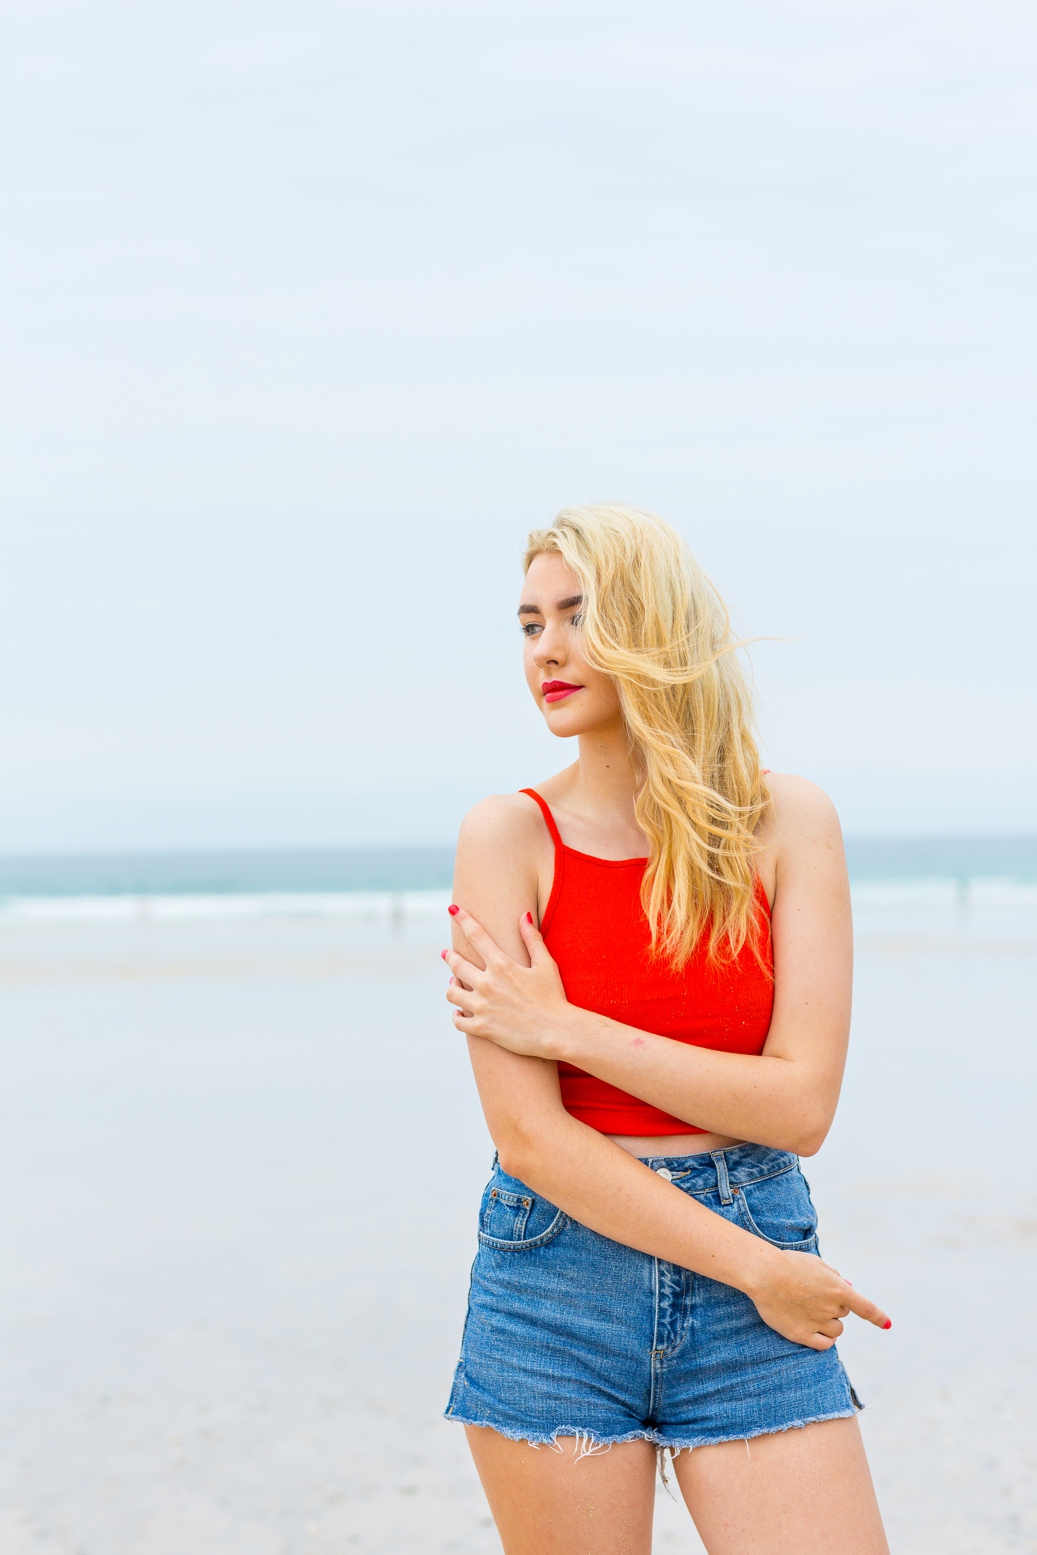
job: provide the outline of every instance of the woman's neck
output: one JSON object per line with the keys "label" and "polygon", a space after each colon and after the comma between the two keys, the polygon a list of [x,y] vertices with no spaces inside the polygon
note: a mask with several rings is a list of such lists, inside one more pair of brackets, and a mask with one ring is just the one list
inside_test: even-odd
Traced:
{"label": "woman's neck", "polygon": [[621,729],[600,731],[579,736],[579,760],[572,769],[573,781],[570,796],[572,808],[590,817],[603,821],[620,814],[632,825],[637,780],[629,758],[626,733]]}
{"label": "woman's neck", "polygon": [[616,735],[601,730],[579,736],[580,759],[542,785],[544,797],[555,811],[564,843],[573,848],[600,858],[619,860],[647,857],[647,841],[636,822],[634,807],[637,781],[628,756],[625,734],[621,728]]}

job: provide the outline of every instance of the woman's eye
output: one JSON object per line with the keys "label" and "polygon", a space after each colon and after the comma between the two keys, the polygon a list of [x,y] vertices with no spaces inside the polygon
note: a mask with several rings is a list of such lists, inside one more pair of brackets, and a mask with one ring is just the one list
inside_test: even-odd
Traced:
{"label": "woman's eye", "polygon": [[578,627],[582,622],[582,612],[574,615],[570,620],[570,624],[575,627]]}
{"label": "woman's eye", "polygon": [[524,636],[530,637],[539,632],[543,628],[537,623],[530,622],[523,624],[521,629]]}

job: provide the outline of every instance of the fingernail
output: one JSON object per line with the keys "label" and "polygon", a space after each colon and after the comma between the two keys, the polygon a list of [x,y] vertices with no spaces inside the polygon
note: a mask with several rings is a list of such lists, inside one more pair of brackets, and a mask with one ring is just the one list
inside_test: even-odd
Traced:
{"label": "fingernail", "polygon": [[889,1330],[892,1326],[890,1318],[882,1325],[884,1330]]}
{"label": "fingernail", "polygon": [[852,1289],[852,1282],[847,1279],[845,1281]]}
{"label": "fingernail", "polygon": [[451,916],[456,916],[460,910],[458,906],[452,904],[448,907],[448,911]]}
{"label": "fingernail", "polygon": [[527,911],[525,917],[527,922],[531,925],[533,924],[533,918],[531,912]]}
{"label": "fingernail", "polygon": [[441,951],[441,959],[446,961],[448,953],[445,949]]}

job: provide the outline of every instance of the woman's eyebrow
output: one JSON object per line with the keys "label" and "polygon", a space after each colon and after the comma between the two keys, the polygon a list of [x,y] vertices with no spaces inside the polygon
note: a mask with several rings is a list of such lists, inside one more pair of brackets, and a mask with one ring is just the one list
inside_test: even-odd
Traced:
{"label": "woman's eyebrow", "polygon": [[[564,611],[583,604],[583,598],[582,593],[562,600],[558,601],[555,608],[559,611]],[[520,616],[543,613],[540,607],[535,604],[520,604],[517,612]]]}

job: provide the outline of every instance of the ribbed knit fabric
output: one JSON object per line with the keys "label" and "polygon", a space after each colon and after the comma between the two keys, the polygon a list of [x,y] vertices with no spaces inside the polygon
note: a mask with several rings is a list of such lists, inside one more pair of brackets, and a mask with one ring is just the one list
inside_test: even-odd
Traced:
{"label": "ribbed knit fabric", "polygon": [[[736,959],[709,962],[703,942],[680,973],[665,960],[650,957],[651,931],[639,897],[646,859],[606,860],[569,848],[562,841],[549,806],[534,789],[521,789],[539,805],[555,845],[555,865],[552,892],[540,926],[546,945],[558,965],[570,1004],[605,1015],[633,1028],[710,1049],[755,1055],[763,1051],[772,1013],[774,983],[747,944]],[[559,1066],[562,1100],[568,1112],[603,1133],[642,1136],[701,1133],[705,1130],[674,1117],[563,1061]],[[769,964],[771,951],[769,904],[758,880],[765,935],[762,953]]]}

